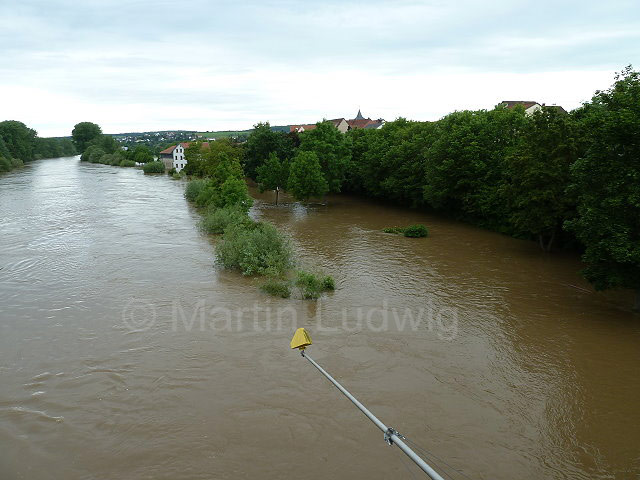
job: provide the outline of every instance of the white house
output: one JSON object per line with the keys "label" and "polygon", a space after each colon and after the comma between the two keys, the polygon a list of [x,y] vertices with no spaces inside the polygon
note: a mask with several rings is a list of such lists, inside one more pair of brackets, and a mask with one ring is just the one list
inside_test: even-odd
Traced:
{"label": "white house", "polygon": [[[176,145],[174,145],[160,152],[159,158],[164,164],[166,169],[168,170],[175,169],[178,173],[186,166],[187,162],[185,155],[185,150],[190,146],[191,142],[183,142]],[[203,142],[202,147],[206,149],[210,147],[208,142]]]}

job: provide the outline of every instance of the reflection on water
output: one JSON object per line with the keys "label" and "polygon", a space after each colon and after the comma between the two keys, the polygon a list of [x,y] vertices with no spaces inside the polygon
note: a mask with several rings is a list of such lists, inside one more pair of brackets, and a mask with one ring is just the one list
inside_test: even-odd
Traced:
{"label": "reflection on water", "polygon": [[[271,204],[272,196],[257,194],[253,215],[273,222],[292,237],[301,264],[326,270],[336,278],[338,290],[319,302],[273,299],[260,294],[256,280],[218,270],[214,263],[215,241],[197,231],[198,214],[182,199],[184,184],[162,176],[145,176],[138,170],[81,164],[76,157],[41,161],[0,178],[0,478],[181,478],[285,478],[298,475],[301,458],[308,467],[305,478],[386,478],[404,471],[399,451],[384,447],[381,433],[287,346],[296,323],[312,331],[314,357],[386,422],[473,478],[636,478],[640,472],[640,381],[634,370],[640,359],[640,319],[625,309],[632,302],[626,293],[596,294],[578,277],[579,264],[572,255],[541,255],[535,245],[421,213],[383,206],[344,196],[329,198],[327,205]],[[381,233],[381,228],[418,222],[429,225],[431,237],[417,240]]]}

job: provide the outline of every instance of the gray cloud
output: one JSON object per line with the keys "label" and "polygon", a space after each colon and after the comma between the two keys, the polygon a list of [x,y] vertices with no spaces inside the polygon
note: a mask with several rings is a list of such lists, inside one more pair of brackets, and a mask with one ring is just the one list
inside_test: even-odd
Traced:
{"label": "gray cloud", "polygon": [[[612,72],[638,60],[639,8],[636,2],[627,0],[546,2],[497,0],[493,2],[464,0],[459,2],[425,1],[226,2],[186,1],[27,1],[0,4],[0,102],[12,118],[33,118],[43,134],[59,135],[68,132],[75,121],[88,119],[119,129],[132,129],[131,121],[141,122],[137,130],[174,122],[173,128],[234,128],[272,117],[288,121],[311,121],[325,115],[346,115],[364,99],[390,117],[412,114],[425,119],[446,113],[445,106],[433,107],[435,92],[420,92],[424,102],[417,111],[415,91],[394,92],[393,81],[414,89],[426,75],[434,82],[459,74],[478,75],[490,74],[498,82],[508,74],[533,75],[565,71]],[[478,88],[478,100],[488,108],[497,93]],[[118,120],[117,109],[147,113],[139,118]],[[437,97],[450,96],[450,110],[456,109],[456,91],[437,91]],[[585,96],[581,89],[579,95],[558,99],[574,106]],[[38,101],[68,107],[64,115],[58,109],[29,103]],[[585,87],[593,88],[597,79],[585,79]],[[97,118],[79,118],[92,113]]]}

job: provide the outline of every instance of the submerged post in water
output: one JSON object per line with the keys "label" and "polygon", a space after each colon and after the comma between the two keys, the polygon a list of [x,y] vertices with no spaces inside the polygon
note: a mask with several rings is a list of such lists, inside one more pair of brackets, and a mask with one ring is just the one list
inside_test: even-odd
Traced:
{"label": "submerged post in water", "polygon": [[309,356],[304,351],[306,347],[312,344],[311,338],[304,328],[298,328],[295,333],[290,345],[292,349],[299,349],[302,355],[358,408],[380,429],[384,432],[384,439],[388,445],[396,445],[422,470],[433,480],[445,480],[420,457],[403,441],[404,437],[392,427],[388,427],[372,413],[338,382],[316,362]]}

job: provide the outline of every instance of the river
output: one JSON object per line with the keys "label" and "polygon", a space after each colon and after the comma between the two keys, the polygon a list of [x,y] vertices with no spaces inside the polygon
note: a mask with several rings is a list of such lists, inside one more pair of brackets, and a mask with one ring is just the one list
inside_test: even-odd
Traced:
{"label": "river", "polygon": [[[640,318],[629,310],[633,296],[627,292],[595,293],[579,276],[580,263],[574,254],[542,254],[536,245],[419,212],[382,205],[349,196],[329,197],[327,205],[272,204],[272,194],[257,194],[252,216],[272,221],[292,238],[300,263],[334,275],[338,289],[318,302],[267,297],[258,290],[259,281],[217,268],[214,262],[215,240],[197,231],[198,213],[183,199],[184,182],[161,176],[146,176],[139,170],[81,163],[74,157],[39,161],[0,178],[0,479],[152,479],[410,478],[403,453],[384,444],[382,434],[310,365],[288,346],[295,326],[307,326],[314,342],[308,352],[386,423],[472,479],[636,479],[640,474]],[[380,232],[383,227],[416,223],[429,225],[429,239],[410,239]]]}

